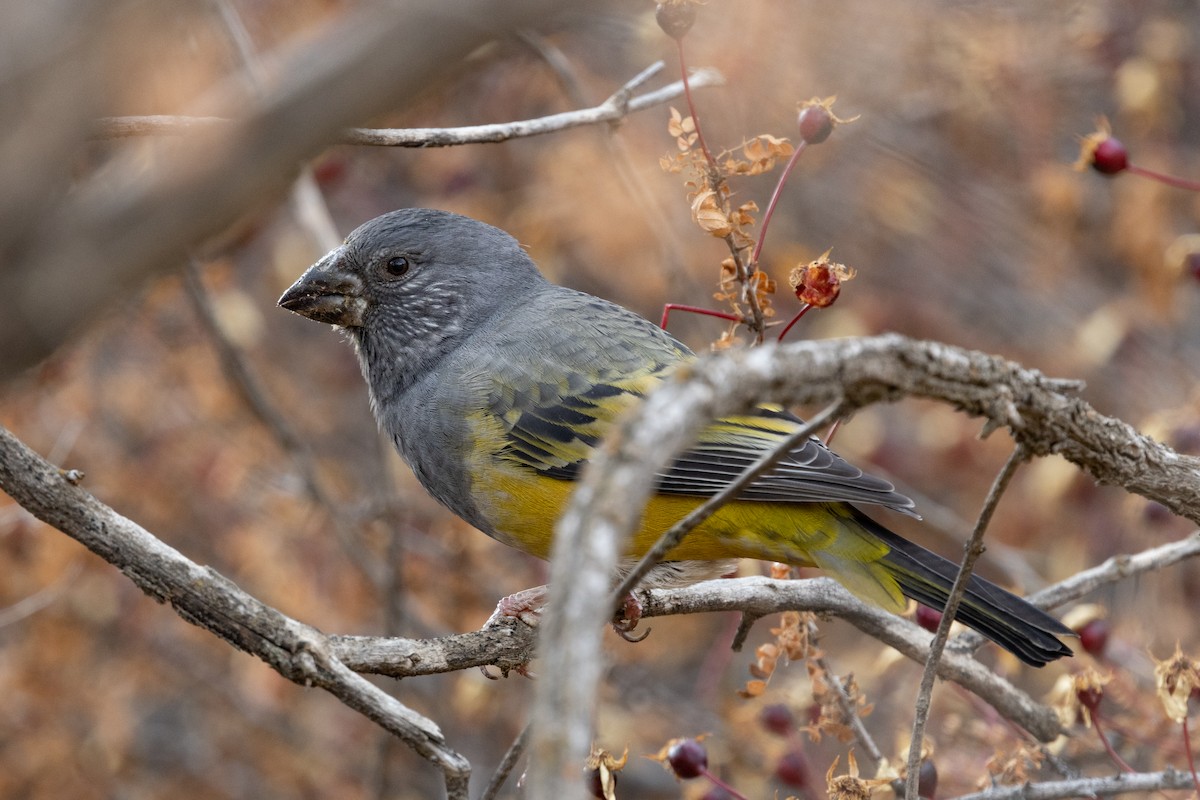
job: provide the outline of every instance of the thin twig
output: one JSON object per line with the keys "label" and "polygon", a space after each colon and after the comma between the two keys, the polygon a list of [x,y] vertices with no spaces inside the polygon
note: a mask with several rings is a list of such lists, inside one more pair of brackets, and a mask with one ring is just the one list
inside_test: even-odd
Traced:
{"label": "thin twig", "polygon": [[63,573],[52,583],[13,603],[0,609],[0,629],[10,626],[37,613],[53,603],[72,587],[81,570],[81,564],[77,561],[71,563]]}
{"label": "thin twig", "polygon": [[[625,99],[621,89],[599,106],[525,120],[450,128],[380,129],[362,128],[346,128],[329,140],[331,144],[425,148],[501,142],[513,139],[546,134],[604,122],[617,122],[630,114],[660,105],[678,97],[683,93],[683,82],[676,82],[657,90]],[[96,121],[92,136],[101,139],[147,136],[179,135],[232,124],[229,118],[150,115],[141,116],[104,117]],[[692,73],[690,83],[693,88],[723,85],[724,78],[717,70],[706,68]],[[643,80],[640,74],[626,85]]]}
{"label": "thin twig", "polygon": [[494,800],[502,789],[508,777],[524,753],[530,729],[527,723],[514,740],[506,752],[479,798],[479,800]]}
{"label": "thin twig", "polygon": [[225,376],[241,395],[252,412],[273,436],[290,458],[304,485],[306,492],[314,503],[323,509],[342,548],[355,566],[378,588],[387,585],[386,568],[379,563],[378,557],[361,547],[359,534],[347,523],[344,515],[319,478],[316,461],[310,449],[268,398],[266,391],[241,352],[228,337],[217,316],[211,299],[199,275],[198,265],[193,260],[183,272],[185,290],[202,327],[212,342]]}
{"label": "thin twig", "polygon": [[947,600],[940,623],[932,643],[922,678],[916,702],[912,734],[908,756],[905,789],[905,800],[916,800],[918,796],[919,770],[923,746],[924,732],[931,705],[932,692],[938,667],[956,612],[965,593],[974,564],[984,550],[983,537],[1001,498],[1020,465],[1028,459],[1028,453],[1022,445],[1018,444],[995,479],[988,493],[971,536],[965,548],[965,555]]}

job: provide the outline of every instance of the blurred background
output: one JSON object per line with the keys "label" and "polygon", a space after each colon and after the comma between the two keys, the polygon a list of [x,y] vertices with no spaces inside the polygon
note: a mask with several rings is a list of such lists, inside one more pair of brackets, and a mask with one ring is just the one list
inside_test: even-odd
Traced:
{"label": "blurred background", "polygon": [[[1182,0],[1099,0],[1074,3],[868,0],[707,3],[685,41],[689,65],[717,67],[727,85],[696,92],[701,125],[715,150],[763,133],[795,138],[796,102],[836,94],[838,115],[861,117],[800,159],[771,228],[762,266],[779,281],[778,320],[799,310],[784,283],[789,270],[832,247],[834,259],[859,270],[835,306],[805,318],[789,336],[812,339],[893,331],[1000,354],[1057,377],[1084,379],[1087,401],[1188,453],[1200,454],[1200,268],[1200,195],[1125,175],[1112,179],[1072,169],[1081,138],[1105,114],[1137,165],[1200,177],[1200,5]],[[545,566],[474,532],[428,498],[376,431],[353,353],[338,333],[277,309],[275,299],[326,248],[298,208],[320,215],[320,201],[289,202],[284,181],[239,208],[220,235],[158,259],[156,273],[98,304],[63,346],[0,386],[0,422],[57,464],[86,471],[86,487],[109,505],[283,612],[331,633],[436,636],[478,628],[501,596],[545,581]],[[35,798],[439,797],[437,772],[324,693],[303,690],[149,600],[118,572],[0,496],[0,796]],[[39,254],[59,246],[51,221],[65,203],[105,202],[105,183],[176,167],[187,149],[164,151],[156,138],[94,138],[89,121],[114,114],[211,114],[217,87],[250,86],[237,42],[240,23],[257,61],[255,95],[290,79],[279,56],[323,41],[362,6],[325,0],[229,0],[225,3],[2,4],[4,266],[0,271],[28,286]],[[711,307],[725,245],[692,224],[683,178],[658,166],[675,148],[666,105],[605,125],[505,143],[437,149],[326,146],[304,162],[339,235],[398,206],[434,206],[476,216],[516,235],[552,280],[604,296],[657,320],[666,301]],[[649,640],[634,646],[615,639],[596,743],[631,756],[618,797],[699,798],[708,787],[680,784],[649,759],[669,738],[709,732],[710,764],[751,798],[805,792],[775,776],[783,754],[800,751],[815,788],[845,743],[774,736],[757,721],[765,705],[785,704],[803,724],[814,700],[803,664],[778,668],[763,698],[739,698],[755,646],[771,639],[772,619],[758,623],[745,654],[727,651],[736,617],[655,620]],[[464,55],[452,51],[416,92],[359,124],[386,127],[453,126],[524,119],[598,103],[654,60],[668,60],[656,86],[678,78],[675,51],[645,0],[581,4]],[[1117,488],[1099,487],[1064,461],[1046,458],[1023,469],[999,508],[981,572],[1024,592],[1105,560],[1183,537],[1193,526]],[[931,403],[909,401],[863,412],[837,433],[836,449],[914,495],[925,522],[887,516],[895,529],[954,558],[1011,443],[1002,432],[980,442],[978,422]],[[1098,592],[1113,631],[1101,666],[1115,675],[1110,700],[1120,752],[1138,769],[1180,763],[1181,750],[1152,702],[1153,662],[1181,643],[1195,654],[1200,570],[1188,563]],[[533,685],[521,677],[493,682],[474,672],[382,684],[442,726],[450,745],[472,761],[477,792],[524,723]],[[821,624],[831,668],[854,675],[875,710],[865,721],[889,757],[904,752],[919,670],[843,623]],[[986,779],[988,758],[1015,749],[1016,734],[949,686],[939,689],[929,730],[946,797]],[[1094,661],[1088,654],[1034,673],[989,647],[980,656],[1041,699],[1059,676]],[[68,262],[82,284],[97,279],[88,249],[111,253],[143,219],[116,216]],[[701,352],[726,330],[719,320],[673,313],[671,330]],[[1083,771],[1114,771],[1089,732],[1059,747]],[[733,180],[737,198],[765,206],[776,174]],[[261,393],[255,404],[227,360],[233,351]],[[201,170],[222,152],[191,153]],[[17,189],[49,186],[35,203]],[[320,105],[304,112],[324,125]]]}

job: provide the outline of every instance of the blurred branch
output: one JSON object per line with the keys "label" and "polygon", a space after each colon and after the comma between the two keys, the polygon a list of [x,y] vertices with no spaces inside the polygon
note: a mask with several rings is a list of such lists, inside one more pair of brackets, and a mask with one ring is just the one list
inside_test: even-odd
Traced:
{"label": "blurred branch", "polygon": [[[554,668],[544,670],[535,697],[529,786],[536,796],[578,797],[580,788],[565,778],[586,756],[602,667],[601,630],[608,616],[606,576],[613,573],[620,547],[634,527],[654,485],[653,478],[712,418],[743,412],[759,403],[818,404],[841,402],[851,409],[910,396],[940,400],[967,414],[986,418],[985,433],[1007,426],[1016,442],[1032,456],[1059,453],[1097,479],[1154,500],[1200,524],[1200,459],[1183,456],[1116,419],[1105,417],[1070,393],[1080,388],[1079,382],[1056,380],[998,357],[941,344],[891,335],[870,338],[818,341],[734,351],[703,359],[678,374],[625,418],[596,453],[557,528],[551,556],[551,597],[542,626],[541,652],[554,654]],[[1040,738],[1057,735],[1059,724],[1038,705],[1022,724]],[[887,614],[879,637],[891,629],[904,630]],[[885,640],[910,655],[912,646]]]}
{"label": "blurred branch", "polygon": [[[0,250],[9,258],[0,274],[0,292],[6,299],[5,313],[0,316],[0,382],[37,362],[155,272],[181,264],[187,251],[285,190],[301,164],[334,139],[344,127],[388,111],[427,88],[445,68],[510,28],[546,24],[558,4],[543,0],[409,0],[402,11],[388,5],[370,5],[348,15],[280,65],[278,82],[256,100],[233,78],[210,109],[238,111],[238,118],[225,125],[204,127],[168,141],[155,141],[152,154],[143,147],[125,149],[69,193],[60,193],[29,225],[0,225]],[[9,205],[46,206],[44,195],[73,165],[60,157],[49,162],[54,174],[37,174],[5,185]],[[6,115],[0,125],[19,122],[36,130],[77,129],[34,115]],[[38,91],[48,96],[70,87],[48,84]],[[76,71],[64,70],[59,82],[77,80]]]}
{"label": "blurred branch", "polygon": [[[290,198],[295,216],[304,228],[308,230],[323,253],[340,245],[341,238],[309,165],[300,168],[300,173],[293,184]],[[266,82],[266,76],[252,37],[231,0],[210,0],[220,15],[237,52],[241,65],[255,94],[261,98]]]}
{"label": "blurred branch", "polygon": [[201,567],[69,481],[60,470],[36,454],[0,426],[0,488],[38,518],[64,532],[119,569],[148,595],[172,606],[181,617],[266,662],[282,676],[302,686],[318,686],[399,738],[443,772],[449,797],[466,799],[470,768],[466,759],[448,747],[438,725],[400,703],[338,660],[328,638],[315,629],[290,618],[265,605],[210,568]]}
{"label": "blurred branch", "polygon": [[203,329],[211,341],[226,378],[240,394],[248,407],[270,433],[291,460],[311,501],[323,509],[343,550],[377,590],[383,589],[388,583],[387,569],[374,554],[360,544],[360,539],[320,479],[316,459],[307,443],[292,427],[268,398],[266,390],[241,352],[226,334],[213,306],[212,300],[198,273],[197,265],[193,260],[184,272],[184,288]]}
{"label": "blurred branch", "polygon": [[1053,781],[994,787],[978,792],[959,796],[953,800],[1064,800],[1068,798],[1110,796],[1134,793],[1143,793],[1171,789],[1192,789],[1192,779],[1188,773],[1170,769],[1161,772],[1124,774],[1108,777],[1077,778],[1060,781]]}
{"label": "blurred branch", "polygon": [[[526,120],[451,128],[380,129],[350,127],[330,137],[329,144],[425,148],[501,142],[513,139],[558,132],[581,126],[618,122],[628,115],[669,101],[683,94],[683,82],[676,82],[655,91],[632,97],[631,92],[663,68],[660,61],[635,77],[598,106]],[[101,139],[141,136],[178,135],[197,130],[223,128],[234,121],[217,117],[155,116],[102,117],[95,124],[93,136]],[[693,87],[722,86],[724,77],[713,68],[697,70],[691,80]]]}

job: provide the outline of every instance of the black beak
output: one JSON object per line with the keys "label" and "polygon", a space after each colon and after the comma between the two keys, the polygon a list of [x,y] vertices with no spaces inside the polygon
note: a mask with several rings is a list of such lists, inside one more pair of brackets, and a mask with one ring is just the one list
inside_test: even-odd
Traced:
{"label": "black beak", "polygon": [[365,305],[362,282],[357,276],[343,268],[341,264],[342,247],[332,251],[306,271],[279,299],[278,306],[316,321],[344,327],[362,326],[362,316]]}

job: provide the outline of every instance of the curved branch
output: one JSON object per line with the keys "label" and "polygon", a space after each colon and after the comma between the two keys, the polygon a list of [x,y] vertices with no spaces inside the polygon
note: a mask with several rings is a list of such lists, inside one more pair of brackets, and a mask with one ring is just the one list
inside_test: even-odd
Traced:
{"label": "curved branch", "polygon": [[653,487],[653,476],[712,418],[743,411],[761,402],[823,404],[841,401],[851,409],[910,396],[941,400],[970,415],[986,418],[985,432],[1004,426],[1031,455],[1061,454],[1101,482],[1122,486],[1200,524],[1200,459],[1180,455],[1115,418],[1105,417],[1070,392],[1080,389],[1079,383],[1055,380],[1002,358],[947,345],[891,335],[870,338],[808,342],[729,352],[700,360],[646,399],[611,434],[586,473],[558,527],[552,553],[551,598],[543,628],[542,652],[555,653],[555,668],[545,669],[535,697],[530,784],[538,795],[572,797],[580,790],[564,777],[587,755],[601,665],[600,634],[607,615],[605,575],[612,574],[621,545],[634,527]]}

